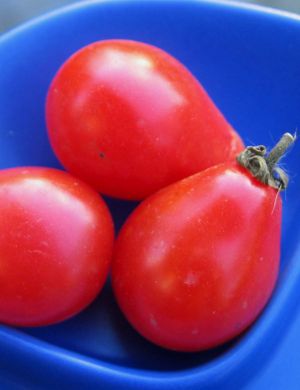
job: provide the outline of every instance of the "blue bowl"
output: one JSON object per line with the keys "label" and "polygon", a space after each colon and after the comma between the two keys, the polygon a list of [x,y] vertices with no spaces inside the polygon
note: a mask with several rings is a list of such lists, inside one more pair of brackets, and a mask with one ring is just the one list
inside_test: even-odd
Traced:
{"label": "blue bowl", "polygon": [[[0,168],[24,165],[40,165],[60,167],[50,148],[46,133],[44,114],[45,97],[50,81],[58,68],[74,51],[93,41],[111,38],[122,38],[144,41],[161,47],[184,63],[203,84],[221,110],[247,143],[272,145],[284,131],[295,131],[300,122],[299,98],[300,84],[300,17],[251,6],[237,5],[229,2],[183,1],[113,1],[85,2],[57,11],[9,32],[0,39]],[[59,325],[35,329],[16,329],[0,325],[0,388],[52,388],[151,389],[239,389],[262,368],[274,351],[279,339],[288,331],[288,327],[298,309],[298,288],[300,281],[299,253],[300,181],[295,178],[300,165],[300,156],[297,144],[294,150],[285,160],[291,177],[291,183],[284,197],[281,270],[276,290],[269,305],[256,323],[238,339],[220,348],[203,353],[184,354],[166,351],[147,342],[129,326],[116,306],[109,284],[97,300],[81,314]],[[118,227],[135,204],[108,200]]]}

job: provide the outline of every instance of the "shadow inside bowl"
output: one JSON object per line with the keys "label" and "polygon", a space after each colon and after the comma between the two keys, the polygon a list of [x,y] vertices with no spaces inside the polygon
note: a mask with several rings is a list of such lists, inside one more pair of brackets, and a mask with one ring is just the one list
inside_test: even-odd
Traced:
{"label": "shadow inside bowl", "polygon": [[28,328],[22,330],[26,333],[43,340],[75,352],[111,363],[134,368],[161,371],[175,371],[182,370],[200,365],[210,361],[221,355],[234,345],[234,341],[221,347],[200,353],[181,353],[165,350],[149,342],[137,333],[128,323],[120,311],[116,303],[109,282],[104,289],[96,301],[84,311],[75,317],[58,325],[41,328]]}

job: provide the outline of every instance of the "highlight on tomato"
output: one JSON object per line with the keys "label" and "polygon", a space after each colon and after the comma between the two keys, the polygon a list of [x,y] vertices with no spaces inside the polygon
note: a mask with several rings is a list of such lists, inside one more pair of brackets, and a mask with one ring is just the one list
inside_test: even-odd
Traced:
{"label": "highlight on tomato", "polygon": [[66,169],[91,185],[101,193],[115,197],[126,199],[140,200],[169,184],[190,175],[222,162],[232,160],[243,147],[242,141],[212,101],[202,86],[183,64],[164,51],[151,45],[135,41],[123,40],[105,40],[90,44],[73,54],[61,67],[53,79],[48,92],[46,107],[46,119],[50,142],[57,157]]}

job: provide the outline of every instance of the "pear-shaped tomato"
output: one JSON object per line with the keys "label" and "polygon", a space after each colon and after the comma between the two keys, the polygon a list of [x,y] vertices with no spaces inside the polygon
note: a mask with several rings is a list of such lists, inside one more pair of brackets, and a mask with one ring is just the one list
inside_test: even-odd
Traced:
{"label": "pear-shaped tomato", "polygon": [[[257,167],[268,163],[260,155],[246,161],[252,165],[253,174],[236,162],[218,165],[169,186],[142,202],[122,228],[115,249],[112,278],[114,291],[120,307],[131,324],[146,338],[163,347],[183,351],[198,351],[219,345],[241,333],[255,320],[266,304],[271,295],[277,278],[280,254],[281,216],[281,199],[276,188],[285,185],[285,175],[275,168],[269,176],[265,175],[263,180],[269,184],[261,183],[254,175],[258,176]],[[264,148],[258,147],[256,153],[265,154]]]}
{"label": "pear-shaped tomato", "polygon": [[138,42],[123,40],[109,40],[97,42],[83,48],[77,52],[64,63],[54,78],[49,90],[46,110],[49,135],[52,146],[57,156],[66,169],[90,184],[103,194],[126,199],[141,199],[170,184],[185,177],[219,163],[232,159],[243,147],[242,142],[237,134],[228,123],[199,83],[181,63],[165,52],[153,46]]}

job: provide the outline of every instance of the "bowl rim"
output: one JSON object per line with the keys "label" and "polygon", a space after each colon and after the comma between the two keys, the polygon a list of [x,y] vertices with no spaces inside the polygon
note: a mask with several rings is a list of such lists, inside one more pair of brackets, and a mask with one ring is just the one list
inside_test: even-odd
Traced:
{"label": "bowl rim", "polygon": [[[243,10],[246,12],[257,14],[263,14],[285,19],[290,20],[300,21],[300,14],[289,11],[252,3],[247,3],[243,1],[237,2],[233,0],[138,0],[141,2],[148,3],[146,2],[169,3],[181,3],[184,1],[187,3],[202,3],[211,6],[218,7],[220,6],[224,8]],[[81,1],[60,7],[59,7],[23,22],[19,25],[17,25],[0,34],[0,44],[4,41],[11,38],[14,35],[22,32],[22,31],[47,20],[71,11],[77,10],[94,5],[110,3],[131,3],[135,0],[79,0]]]}
{"label": "bowl rim", "polygon": [[[32,352],[41,359],[62,361],[94,371],[108,376],[119,377],[124,380],[130,380],[135,379],[146,384],[150,380],[152,384],[156,382],[163,388],[173,383],[183,383],[188,379],[197,381],[197,385],[204,384],[212,378],[216,380],[230,374],[235,366],[239,367],[241,361],[249,356],[259,341],[267,338],[271,323],[281,316],[276,306],[287,305],[292,312],[294,306],[289,300],[289,294],[300,281],[300,267],[295,267],[296,272],[282,276],[285,281],[279,292],[277,288],[263,314],[249,330],[245,336],[235,344],[235,347],[210,361],[201,365],[176,371],[159,371],[129,367],[84,355],[79,353],[36,338],[19,330],[0,324],[0,344],[4,344],[12,351],[17,344],[19,350],[24,354]],[[281,20],[285,22],[293,21],[300,27],[300,15],[290,12],[259,5],[246,3],[238,3],[232,0],[184,0],[185,4],[198,3],[210,8],[215,7],[222,10],[239,10],[248,15],[254,16],[269,16],[273,20]],[[26,22],[6,32],[0,36],[0,45],[6,43],[28,29],[70,12],[88,8],[95,5],[99,6],[107,4],[132,4],[135,0],[82,0],[82,1],[56,9]],[[145,3],[177,3],[183,3],[183,0],[139,0]],[[291,263],[300,258],[300,246],[291,257]]]}

